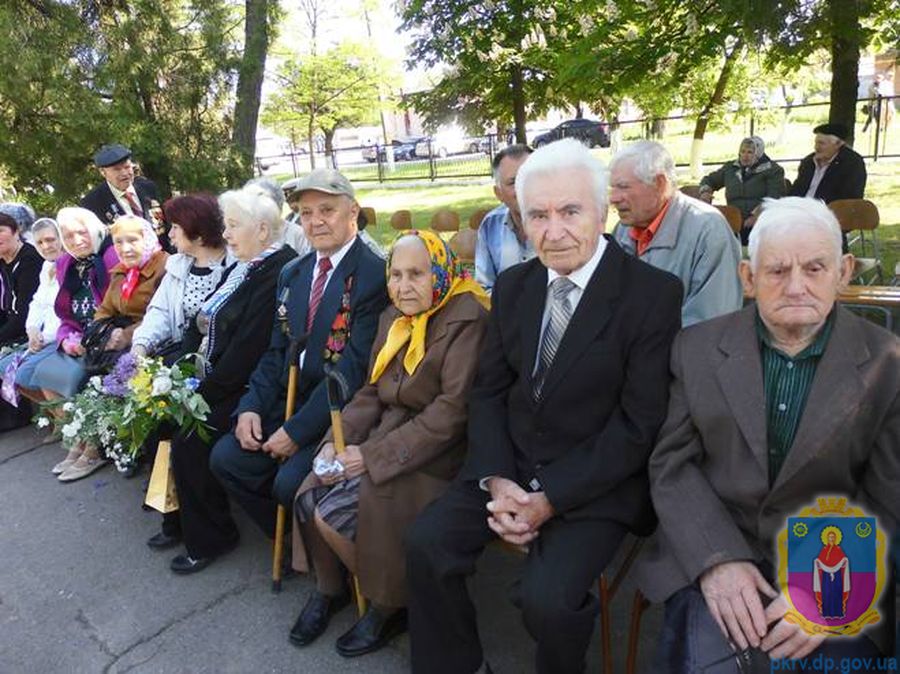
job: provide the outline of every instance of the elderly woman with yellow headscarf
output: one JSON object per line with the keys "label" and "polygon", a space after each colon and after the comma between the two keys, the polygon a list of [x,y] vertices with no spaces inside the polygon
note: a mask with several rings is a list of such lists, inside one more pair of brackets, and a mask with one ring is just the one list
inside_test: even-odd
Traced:
{"label": "elderly woman with yellow headscarf", "polygon": [[325,630],[332,614],[350,601],[345,568],[358,576],[361,593],[370,601],[366,614],[336,642],[337,652],[348,658],[377,650],[406,628],[406,601],[404,532],[419,512],[443,493],[462,465],[466,446],[467,396],[476,371],[477,356],[487,323],[489,300],[481,287],[464,273],[449,246],[433,232],[409,230],[398,235],[387,260],[387,281],[392,304],[382,313],[371,359],[369,379],[342,412],[346,452],[336,457],[331,434],[326,436],[311,473],[300,487],[294,513],[306,549],[294,538],[294,569],[308,571],[307,550],[318,583],[289,634],[292,642],[300,647],[312,642]]}

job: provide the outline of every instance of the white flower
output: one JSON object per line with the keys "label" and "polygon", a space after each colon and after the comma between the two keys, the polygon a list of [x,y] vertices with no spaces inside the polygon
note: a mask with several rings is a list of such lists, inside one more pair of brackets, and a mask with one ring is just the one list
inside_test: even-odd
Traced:
{"label": "white flower", "polygon": [[44,428],[50,425],[50,420],[45,417],[40,417],[37,421],[36,423],[38,428]]}
{"label": "white flower", "polygon": [[168,393],[172,390],[172,381],[170,377],[163,375],[153,379],[152,386],[151,395],[154,396],[164,395]]}
{"label": "white flower", "polygon": [[95,375],[90,378],[89,382],[92,387],[97,391],[102,391],[102,380],[100,376]]}
{"label": "white flower", "polygon": [[79,429],[75,424],[71,423],[63,426],[62,429],[62,436],[68,439],[75,437]]}
{"label": "white flower", "polygon": [[73,402],[67,402],[63,404],[62,409],[65,412],[72,412],[75,408],[75,406]]}

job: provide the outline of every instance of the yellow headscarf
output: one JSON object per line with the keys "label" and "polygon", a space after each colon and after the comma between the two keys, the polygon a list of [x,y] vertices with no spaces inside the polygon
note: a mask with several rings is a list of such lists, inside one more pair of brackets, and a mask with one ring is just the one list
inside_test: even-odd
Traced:
{"label": "yellow headscarf", "polygon": [[407,230],[400,233],[395,240],[387,261],[387,274],[389,279],[393,247],[400,238],[416,235],[425,245],[431,258],[432,268],[433,302],[429,309],[413,316],[402,315],[395,319],[391,326],[385,343],[377,355],[369,383],[375,383],[405,344],[410,343],[402,363],[408,375],[412,375],[425,355],[425,342],[428,319],[445,305],[452,297],[464,293],[472,293],[485,309],[490,309],[490,299],[481,286],[464,271],[450,247],[435,233],[425,230]]}

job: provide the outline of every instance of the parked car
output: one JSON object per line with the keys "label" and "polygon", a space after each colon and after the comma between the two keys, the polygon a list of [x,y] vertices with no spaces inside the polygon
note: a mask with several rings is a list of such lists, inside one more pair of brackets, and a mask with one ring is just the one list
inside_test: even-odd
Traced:
{"label": "parked car", "polygon": [[532,145],[536,148],[562,138],[573,137],[581,141],[589,147],[609,147],[610,141],[607,123],[583,118],[564,121],[553,129],[534,138]]}
{"label": "parked car", "polygon": [[[391,144],[394,161],[408,161],[416,158],[416,146],[422,139],[422,137],[411,137],[402,139],[394,139]],[[373,145],[363,148],[362,153],[363,158],[367,161],[372,162],[376,162],[376,147],[380,161],[387,161],[387,156],[386,147]]]}
{"label": "parked car", "polygon": [[437,133],[433,136],[424,138],[416,145],[415,154],[419,157],[429,157],[433,151],[435,156],[443,158],[449,155],[469,153],[489,152],[490,145],[487,137],[481,136],[467,136],[460,130],[455,128]]}

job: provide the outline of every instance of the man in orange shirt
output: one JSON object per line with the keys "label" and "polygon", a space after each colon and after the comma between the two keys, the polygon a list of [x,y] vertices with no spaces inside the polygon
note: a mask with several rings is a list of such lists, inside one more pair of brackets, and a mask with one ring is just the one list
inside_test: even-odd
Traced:
{"label": "man in orange shirt", "polygon": [[676,275],[683,283],[685,292],[682,307],[682,323],[684,327],[741,309],[743,295],[738,273],[740,257],[740,244],[720,212],[712,206],[677,191],[673,159],[661,144],[651,141],[639,141],[620,151],[611,161],[610,204],[617,209],[620,220],[614,231],[614,239],[627,252],[656,267]]}

